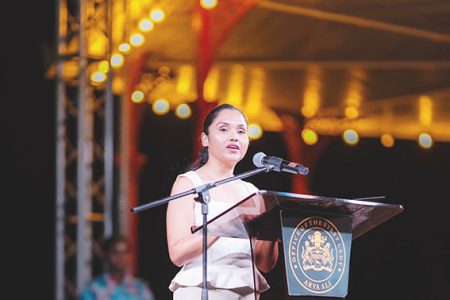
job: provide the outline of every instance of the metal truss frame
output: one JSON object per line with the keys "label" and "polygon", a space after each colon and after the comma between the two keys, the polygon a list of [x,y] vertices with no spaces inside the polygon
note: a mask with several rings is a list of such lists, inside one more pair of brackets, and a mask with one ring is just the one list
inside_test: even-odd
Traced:
{"label": "metal truss frame", "polygon": [[[56,69],[56,96],[57,102],[56,125],[56,227],[55,236],[56,257],[55,270],[55,299],[75,299],[78,293],[95,272],[102,268],[99,243],[103,238],[112,234],[116,226],[113,209],[114,193],[114,172],[113,168],[114,144],[114,98],[112,92],[112,71],[109,71],[106,82],[93,86],[89,77],[91,66],[102,60],[109,61],[111,50],[111,0],[57,0],[57,46]],[[101,30],[110,42],[104,56],[96,57],[88,54],[88,34],[93,28]],[[75,76],[68,75],[67,70],[71,65],[75,71]]]}

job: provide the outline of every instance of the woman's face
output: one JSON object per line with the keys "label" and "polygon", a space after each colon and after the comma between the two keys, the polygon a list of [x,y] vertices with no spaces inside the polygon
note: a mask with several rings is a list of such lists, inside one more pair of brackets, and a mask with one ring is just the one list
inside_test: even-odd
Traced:
{"label": "woman's face", "polygon": [[225,109],[220,111],[208,129],[209,134],[202,133],[202,145],[208,148],[209,159],[216,159],[228,164],[235,164],[241,160],[245,155],[247,151],[249,143],[249,139],[247,133],[247,124],[244,117],[240,111],[232,109]]}

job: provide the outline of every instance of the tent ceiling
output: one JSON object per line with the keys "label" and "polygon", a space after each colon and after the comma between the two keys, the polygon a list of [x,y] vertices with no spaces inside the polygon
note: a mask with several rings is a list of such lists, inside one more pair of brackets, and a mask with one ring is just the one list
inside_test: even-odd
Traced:
{"label": "tent ceiling", "polygon": [[[273,1],[262,1],[239,22],[221,47],[214,65],[219,71],[220,82],[217,94],[218,98],[226,98],[230,77],[236,68],[240,69],[244,103],[252,88],[251,79],[256,69],[263,72],[262,98],[265,105],[276,111],[299,114],[311,82],[316,82],[316,90],[319,94],[321,110],[317,114],[333,112],[335,117],[340,117],[347,98],[353,87],[358,90],[362,114],[367,103],[382,102],[387,99],[394,101],[410,101],[410,120],[417,119],[417,102],[421,95],[434,95],[438,107],[447,107],[441,103],[449,100],[450,58],[450,2],[437,0],[395,0],[391,1],[369,0],[364,1],[352,0],[324,1],[277,0]],[[195,65],[195,35],[191,27],[191,18],[194,6],[193,1],[165,1],[168,19],[148,34],[145,50],[149,52],[148,67],[165,64],[177,69],[180,65],[187,64]],[[441,119],[450,119],[450,110],[441,109],[438,113]]]}

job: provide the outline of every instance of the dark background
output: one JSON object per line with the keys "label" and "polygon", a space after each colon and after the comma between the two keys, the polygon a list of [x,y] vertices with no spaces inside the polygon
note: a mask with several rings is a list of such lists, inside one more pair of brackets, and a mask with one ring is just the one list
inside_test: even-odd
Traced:
{"label": "dark background", "polygon": [[[414,141],[398,141],[392,149],[383,148],[377,140],[363,139],[357,146],[348,147],[338,138],[321,138],[320,143],[327,143],[326,149],[308,177],[310,189],[314,194],[347,198],[386,195],[386,202],[400,204],[406,209],[403,213],[353,242],[350,270],[349,299],[450,299],[450,228],[447,211],[450,164],[450,144],[436,143],[431,150],[422,150]],[[3,252],[3,272],[6,277],[4,293],[11,292],[15,299],[53,299],[54,277],[55,127],[55,93],[53,81],[44,79],[44,74],[53,55],[55,31],[55,1],[47,1],[7,2],[1,10],[1,36],[0,75],[1,183],[2,207]],[[164,207],[140,215],[140,275],[147,279],[161,299],[169,299],[168,284],[176,269],[167,259],[165,240]],[[175,175],[192,158],[191,147],[180,148],[184,143],[182,138],[165,145],[157,136],[152,140],[160,142],[159,147],[153,147],[143,138],[139,149],[149,157],[139,180],[141,199],[148,200],[167,195],[169,186]],[[281,138],[275,134],[266,134],[263,139],[252,144],[247,159],[239,166],[238,172],[251,168],[250,156],[258,151],[287,157]],[[263,189],[288,191],[289,177],[284,174],[257,175],[250,180]],[[181,125],[171,126],[173,121],[165,120],[157,133],[143,125],[142,133],[149,138],[154,134],[163,134],[167,137],[189,131]],[[268,277],[273,289],[265,295],[267,299],[278,299],[274,294],[282,288],[280,264]],[[153,122],[149,115],[145,122]],[[154,187],[148,182],[158,182]]]}
{"label": "dark background", "polygon": [[[400,204],[405,208],[404,212],[353,241],[351,255],[348,299],[449,299],[450,289],[447,283],[450,278],[450,253],[449,246],[450,226],[446,220],[447,212],[444,208],[448,198],[446,194],[450,172],[449,144],[437,143],[431,150],[424,150],[414,141],[397,141],[394,147],[389,149],[382,146],[378,139],[362,139],[358,145],[351,147],[347,145],[338,137],[321,137],[319,143],[312,147],[305,146],[305,157],[320,149],[324,149],[319,159],[310,170],[307,180],[311,194],[352,199],[361,197],[386,196],[384,203]],[[160,118],[148,111],[141,129],[141,152],[147,155],[147,162],[143,168],[140,180],[140,197],[144,203],[168,195],[173,181],[191,159],[192,152],[190,147],[186,148],[193,140],[191,125],[188,121],[180,121],[170,115]],[[160,299],[171,299],[166,287],[177,270],[169,261],[165,237],[165,206],[142,212],[140,218],[140,275],[149,279]],[[278,133],[265,133],[262,139],[252,142],[246,158],[237,166],[237,173],[254,168],[250,158],[259,151],[282,157],[289,157],[282,138]],[[289,174],[271,173],[258,175],[247,179],[262,189],[277,191],[289,191],[291,178]],[[272,288],[260,299],[279,299],[284,287],[281,255],[277,266],[267,277]],[[162,139],[162,135],[178,137],[175,139]]]}
{"label": "dark background", "polygon": [[43,79],[49,59],[52,55],[55,32],[55,1],[4,1],[0,10],[0,93],[1,100],[0,117],[0,152],[2,220],[2,269],[4,293],[15,299],[53,299],[54,241],[55,136],[55,97],[54,82]]}

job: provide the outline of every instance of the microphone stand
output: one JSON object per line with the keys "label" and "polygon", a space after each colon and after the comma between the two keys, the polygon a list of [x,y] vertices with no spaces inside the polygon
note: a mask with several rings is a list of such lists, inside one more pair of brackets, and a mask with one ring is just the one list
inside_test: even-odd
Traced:
{"label": "microphone stand", "polygon": [[197,197],[193,198],[198,202],[201,203],[202,207],[203,224],[202,233],[203,238],[202,241],[202,300],[208,300],[207,281],[207,215],[209,211],[208,205],[210,201],[210,197],[209,190],[223,184],[239,179],[245,178],[264,172],[272,171],[274,167],[269,165],[265,165],[256,169],[252,170],[214,182],[202,185],[181,193],[180,193],[144,204],[136,207],[131,208],[131,212],[137,213],[169,202],[182,197],[193,194],[197,194]]}

